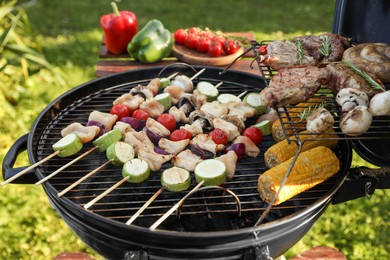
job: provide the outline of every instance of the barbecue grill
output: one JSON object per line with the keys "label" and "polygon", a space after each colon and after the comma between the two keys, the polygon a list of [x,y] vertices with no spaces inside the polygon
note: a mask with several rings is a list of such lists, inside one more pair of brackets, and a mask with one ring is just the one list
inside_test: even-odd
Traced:
{"label": "barbecue grill", "polygon": [[[352,152],[352,147],[358,147],[359,143],[366,145],[365,140],[390,140],[389,129],[389,118],[376,118],[372,132],[360,138],[348,138],[339,133],[339,144],[334,150],[341,162],[341,170],[333,177],[311,189],[277,206],[270,206],[261,200],[257,191],[257,181],[259,174],[267,170],[262,155],[274,142],[268,135],[260,145],[261,153],[256,159],[247,157],[238,162],[235,177],[223,185],[239,198],[239,203],[226,191],[215,188],[199,190],[185,201],[181,208],[162,223],[157,230],[151,231],[149,227],[187,193],[184,192],[175,193],[164,191],[142,214],[132,225],[125,225],[126,221],[160,188],[160,175],[163,170],[170,167],[169,163],[165,164],[161,170],[152,174],[146,182],[139,184],[124,183],[87,210],[83,209],[84,205],[122,179],[121,169],[112,165],[107,165],[95,175],[83,182],[63,196],[58,198],[58,193],[107,161],[106,155],[95,151],[44,183],[43,187],[50,201],[69,227],[89,246],[108,259],[181,259],[185,258],[202,259],[264,259],[281,255],[301,238],[310,229],[314,222],[332,201],[346,201],[338,195],[348,181]],[[20,138],[11,148],[4,159],[3,168],[4,180],[21,170],[12,167],[18,153],[23,150],[27,150],[31,163],[35,163],[52,153],[52,146],[60,137],[60,131],[72,122],[87,122],[89,114],[94,110],[109,111],[113,100],[139,84],[145,85],[157,77],[165,77],[175,72],[191,76],[204,67],[196,66],[192,67],[180,65],[165,68],[157,67],[120,73],[95,80],[75,88],[60,96],[45,108],[35,121],[30,133]],[[273,72],[259,64],[262,77],[236,71],[224,71],[219,68],[209,67],[193,82],[207,81],[213,84],[224,82],[219,92],[238,95],[245,91],[257,91],[265,87]],[[55,157],[21,177],[17,182],[32,183],[43,178],[75,158],[65,158]],[[325,89],[320,94],[329,96],[328,101],[329,106],[336,115],[341,114],[338,107]],[[284,125],[285,130],[292,130],[288,137],[296,136],[300,129],[288,120]],[[292,117],[286,109],[279,112],[279,117],[288,119]],[[92,148],[92,144],[86,144],[80,154]],[[255,119],[248,119],[245,125],[252,125]],[[375,150],[371,150],[372,154],[378,154]],[[197,184],[192,182],[191,188]],[[261,43],[255,42],[254,47]]]}

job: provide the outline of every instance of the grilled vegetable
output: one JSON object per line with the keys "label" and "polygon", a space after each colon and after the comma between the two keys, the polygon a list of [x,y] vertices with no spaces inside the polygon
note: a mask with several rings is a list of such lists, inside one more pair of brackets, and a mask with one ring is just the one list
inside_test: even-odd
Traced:
{"label": "grilled vegetable", "polygon": [[265,101],[260,94],[261,93],[256,92],[252,92],[250,93],[249,93],[244,97],[243,102],[246,102],[247,104],[255,109],[256,109],[256,115],[260,115],[264,113],[267,107],[266,99]]}
{"label": "grilled vegetable", "polygon": [[205,186],[218,185],[222,184],[225,181],[226,177],[226,167],[224,163],[216,159],[206,159],[206,160],[199,162],[195,168],[195,178],[197,182],[201,182],[203,180]]}
{"label": "grilled vegetable", "polygon": [[158,102],[164,106],[164,111],[168,110],[172,105],[172,101],[171,96],[169,93],[160,93],[155,96],[155,98]]}
{"label": "grilled vegetable", "polygon": [[241,102],[241,99],[239,97],[232,94],[226,93],[222,94],[220,94],[217,98],[218,101],[223,104],[226,104],[233,101],[236,102]]}
{"label": "grilled vegetable", "polygon": [[[340,163],[337,157],[330,148],[319,146],[301,153],[299,155],[286,181],[274,203],[275,206],[309,189],[326,180],[338,172],[340,168]],[[279,189],[282,181],[292,162],[293,158],[288,160],[268,170],[259,176],[258,181],[258,190],[262,199],[267,203],[271,203]]]}
{"label": "grilled vegetable", "polygon": [[128,161],[134,158],[134,154],[135,154],[133,147],[129,144],[121,141],[117,141],[108,147],[106,151],[106,155],[109,160],[111,160],[113,165],[120,166],[127,162]]}
{"label": "grilled vegetable", "polygon": [[121,140],[122,136],[122,135],[119,129],[116,128],[104,134],[95,140],[93,141],[93,145],[97,146],[99,148],[97,148],[99,152],[103,152],[106,151],[107,148],[115,142]]}
{"label": "grilled vegetable", "polygon": [[260,122],[253,125],[253,126],[261,130],[263,136],[270,135],[272,132],[272,122],[269,120],[265,120]]}
{"label": "grilled vegetable", "polygon": [[60,157],[64,157],[71,156],[75,154],[80,151],[83,146],[83,145],[79,138],[76,134],[68,134],[55,143],[52,147],[54,151],[59,151],[61,152],[57,155]]}
{"label": "grilled vegetable", "polygon": [[207,101],[210,102],[216,99],[219,93],[218,89],[215,86],[208,82],[204,81],[200,81],[197,85],[197,87],[196,87],[200,94],[202,94],[206,96],[207,97]]}
{"label": "grilled vegetable", "polygon": [[[318,108],[323,100],[322,98],[312,98],[308,100],[308,101],[300,103],[294,107],[290,108],[288,111],[290,118],[284,117],[282,119],[283,122],[289,122],[285,123],[287,128],[288,127],[292,127],[293,123],[295,128],[305,127],[305,120],[301,120],[301,119],[300,115],[305,112],[307,114],[308,111]],[[282,127],[282,123],[280,119],[276,121],[275,121],[272,126],[272,136],[275,142],[278,142],[285,139],[286,138]],[[287,130],[287,132],[291,134],[293,130]],[[291,121],[292,124],[290,124]],[[298,122],[301,121],[303,122]]]}
{"label": "grilled vegetable", "polygon": [[345,134],[351,136],[358,136],[364,133],[370,128],[372,121],[372,115],[369,109],[365,106],[356,106],[355,108],[343,114],[341,118],[339,123],[341,131]]}
{"label": "grilled vegetable", "polygon": [[174,167],[164,170],[161,177],[161,182],[162,186],[166,186],[167,191],[178,192],[183,191],[189,188],[191,182],[190,173],[185,169],[178,167],[174,166]]}
{"label": "grilled vegetable", "polygon": [[124,178],[128,176],[128,182],[135,183],[139,183],[144,181],[147,180],[150,174],[150,168],[148,164],[145,160],[135,158],[126,162],[123,166],[122,171],[122,175]]}
{"label": "grilled vegetable", "polygon": [[[297,142],[293,141],[289,144],[287,140],[282,141],[277,143],[268,148],[264,155],[265,164],[270,168],[275,166],[293,157],[296,153],[298,149]],[[318,146],[325,146],[329,148],[335,148],[338,142],[337,136],[332,128],[328,132],[317,135],[312,134],[308,131],[304,131],[299,134],[299,139],[303,142],[301,152],[311,149]],[[296,140],[293,137],[292,140]]]}

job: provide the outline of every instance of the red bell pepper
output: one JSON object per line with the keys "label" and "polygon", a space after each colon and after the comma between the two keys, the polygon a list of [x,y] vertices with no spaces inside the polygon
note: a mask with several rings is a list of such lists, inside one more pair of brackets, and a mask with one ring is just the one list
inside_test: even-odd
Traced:
{"label": "red bell pepper", "polygon": [[107,48],[110,52],[114,54],[119,54],[127,52],[127,46],[133,37],[138,31],[137,20],[135,14],[129,11],[118,11],[117,5],[113,1],[112,3],[113,13],[107,14],[102,16],[100,20],[100,25],[103,30],[105,38],[105,43]]}

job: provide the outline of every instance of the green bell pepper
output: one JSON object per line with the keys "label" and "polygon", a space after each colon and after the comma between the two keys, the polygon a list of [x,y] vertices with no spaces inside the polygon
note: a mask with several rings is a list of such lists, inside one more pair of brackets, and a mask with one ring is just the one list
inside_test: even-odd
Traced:
{"label": "green bell pepper", "polygon": [[171,32],[165,28],[161,21],[154,19],[148,22],[132,39],[128,45],[127,50],[130,56],[141,62],[146,63],[153,63],[158,61],[166,57],[171,53],[174,41]]}

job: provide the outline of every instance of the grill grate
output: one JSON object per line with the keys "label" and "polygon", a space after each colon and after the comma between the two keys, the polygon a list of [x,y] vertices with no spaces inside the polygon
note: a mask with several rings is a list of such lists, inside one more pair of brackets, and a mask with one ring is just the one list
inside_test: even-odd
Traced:
{"label": "grill grate", "polygon": [[[268,205],[261,200],[257,191],[257,181],[259,174],[266,170],[263,154],[274,142],[270,136],[265,136],[264,141],[260,144],[261,154],[256,158],[247,157],[238,162],[235,177],[225,183],[225,187],[234,192],[241,201],[242,213],[240,217],[237,216],[237,205],[232,196],[220,190],[210,190],[200,191],[188,198],[180,212],[180,218],[172,215],[158,228],[179,231],[204,231],[227,230],[251,227],[255,224]],[[52,153],[51,145],[59,139],[61,130],[72,122],[86,123],[89,115],[93,110],[109,111],[113,100],[139,84],[147,85],[151,79],[146,79],[95,91],[71,103],[59,111],[55,117],[47,122],[42,130],[42,134],[36,137],[36,157],[38,161]],[[167,162],[159,172],[152,172],[148,180],[141,184],[124,183],[91,207],[90,211],[103,217],[124,223],[160,188],[160,177],[162,170],[173,166]],[[64,195],[67,199],[81,207],[122,179],[121,168],[112,165],[108,165],[96,174],[83,182]],[[330,191],[335,184],[339,176],[334,177],[310,190],[278,206],[273,207],[264,222],[272,221],[285,217],[302,210],[313,204]],[[107,161],[105,154],[95,151],[49,180],[50,184],[58,193]],[[164,191],[143,213],[133,224],[143,227],[149,227],[188,192],[180,192],[176,193]],[[224,81],[223,87],[219,89],[221,93],[230,93],[238,95],[245,91],[256,91],[255,87],[236,82],[230,82]],[[38,168],[41,173],[46,176],[75,158],[62,158],[56,157]],[[213,84],[218,84],[219,80],[212,78],[198,78],[194,82],[205,80]],[[92,144],[85,144],[80,154],[92,148]],[[254,124],[254,118],[246,122],[247,126]],[[339,157],[343,158],[343,152],[337,151]],[[197,184],[192,182],[190,190]],[[227,220],[220,223],[221,218]]]}
{"label": "grill grate", "polygon": [[[307,109],[314,109],[312,108],[323,106],[334,115],[335,122],[333,128],[338,136],[338,140],[367,140],[371,139],[375,140],[382,139],[390,139],[390,117],[386,116],[380,117],[374,117],[373,121],[369,130],[361,136],[347,136],[343,134],[339,126],[341,114],[341,108],[335,100],[334,95],[330,89],[322,85],[320,89],[313,97],[323,97],[322,101],[312,102],[312,106],[308,107],[296,105],[288,105],[282,108],[277,111],[278,115],[281,120],[284,133],[289,141],[300,142],[299,133],[305,129],[306,121],[304,120],[297,120],[301,114],[288,112],[292,107]],[[255,54],[256,60],[265,83],[268,86],[272,77],[278,72],[260,62],[260,54],[256,50],[262,46],[269,44],[272,41],[264,41],[260,42],[252,41],[252,47]],[[318,138],[314,138],[313,139],[309,139],[306,141],[318,140]]]}

